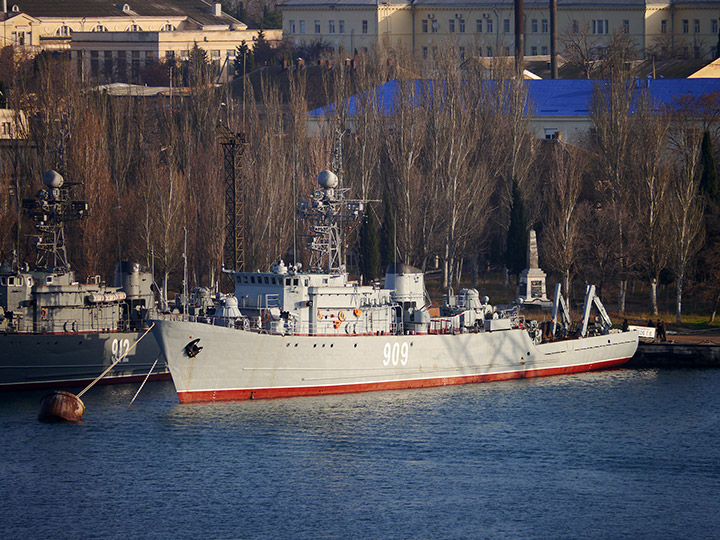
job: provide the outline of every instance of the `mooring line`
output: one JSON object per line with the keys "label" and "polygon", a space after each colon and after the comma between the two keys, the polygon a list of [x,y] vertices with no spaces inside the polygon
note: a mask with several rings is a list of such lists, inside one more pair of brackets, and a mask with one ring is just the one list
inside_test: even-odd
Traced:
{"label": "mooring line", "polygon": [[148,334],[153,327],[154,327],[155,323],[153,323],[138,340],[130,346],[124,354],[116,359],[111,365],[75,397],[79,398],[85,393],[93,386],[123,359],[128,355],[130,351],[134,349],[137,344]]}
{"label": "mooring line", "polygon": [[128,409],[133,403],[137,397],[152,373],[152,372],[160,357],[158,356],[155,360],[150,370],[136,393],[129,404]]}

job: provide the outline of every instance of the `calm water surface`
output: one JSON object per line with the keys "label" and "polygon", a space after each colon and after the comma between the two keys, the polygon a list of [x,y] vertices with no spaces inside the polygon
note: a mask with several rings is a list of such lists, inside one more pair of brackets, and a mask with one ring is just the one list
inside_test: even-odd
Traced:
{"label": "calm water surface", "polygon": [[42,392],[0,394],[0,489],[4,506],[0,516],[0,538],[17,538],[212,538],[513,539],[672,539],[712,539],[720,535],[720,370],[620,370],[608,372],[447,388],[234,403],[179,405],[171,383],[149,383],[133,406],[127,407],[138,386],[96,387],[83,397],[87,408],[83,425],[45,425],[35,421]]}

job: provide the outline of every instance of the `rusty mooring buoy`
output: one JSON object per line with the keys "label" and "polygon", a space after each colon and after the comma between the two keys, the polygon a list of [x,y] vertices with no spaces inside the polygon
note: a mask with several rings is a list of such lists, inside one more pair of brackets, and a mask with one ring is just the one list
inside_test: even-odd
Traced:
{"label": "rusty mooring buoy", "polygon": [[64,391],[55,391],[42,398],[41,402],[40,411],[38,415],[38,420],[42,422],[53,423],[81,423],[85,408],[84,404],[80,398],[74,394]]}

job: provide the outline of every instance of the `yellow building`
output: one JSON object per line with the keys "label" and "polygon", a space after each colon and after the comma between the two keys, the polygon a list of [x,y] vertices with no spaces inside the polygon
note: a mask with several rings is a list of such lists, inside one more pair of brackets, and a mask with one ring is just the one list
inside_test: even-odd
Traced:
{"label": "yellow building", "polygon": [[[195,44],[206,51],[221,73],[227,75],[238,46],[244,41],[251,47],[257,36],[258,30],[248,30],[246,25],[222,11],[220,3],[201,0],[166,0],[114,2],[110,0],[68,0],[61,2],[52,2],[45,0],[2,0],[2,13],[0,17],[0,46],[12,45],[19,52],[33,55],[42,50],[70,51],[72,60],[80,74],[103,75],[110,79],[112,72],[134,73],[147,63],[169,58],[186,59]],[[281,40],[281,31],[265,31],[267,40]]]}
{"label": "yellow building", "polygon": [[[281,5],[284,36],[302,45],[320,40],[337,50],[341,48],[349,54],[361,49],[378,46],[405,47],[425,56],[436,46],[451,43],[457,48],[459,56],[501,56],[514,54],[514,3],[510,0],[360,0],[286,0]],[[557,30],[560,36],[573,32],[584,39],[593,47],[601,47],[609,42],[615,32],[623,32],[630,36],[640,51],[651,50],[670,55],[703,58],[713,57],[718,40],[718,18],[720,14],[720,2],[667,0],[656,2],[645,0],[558,0]],[[550,22],[549,1],[526,1],[524,5],[524,55],[529,56],[548,55],[550,47]]]}

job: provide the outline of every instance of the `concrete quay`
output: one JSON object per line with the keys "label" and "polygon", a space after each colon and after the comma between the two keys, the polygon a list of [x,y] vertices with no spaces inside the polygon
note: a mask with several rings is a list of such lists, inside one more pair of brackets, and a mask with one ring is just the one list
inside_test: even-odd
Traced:
{"label": "concrete quay", "polygon": [[655,340],[641,340],[637,352],[625,366],[631,368],[703,368],[720,367],[720,335],[698,334],[689,335],[669,334],[666,342]]}

